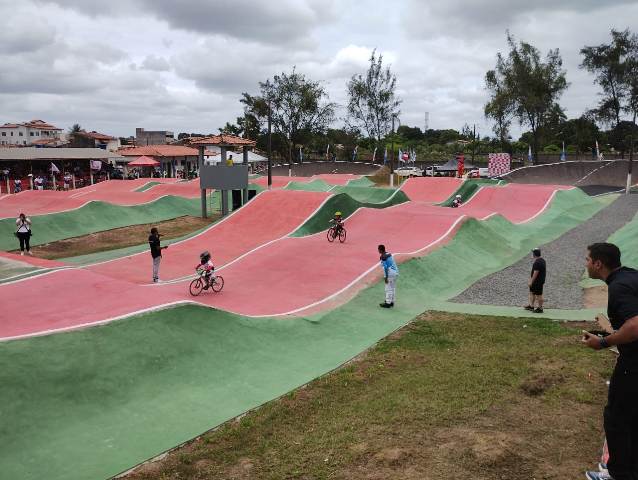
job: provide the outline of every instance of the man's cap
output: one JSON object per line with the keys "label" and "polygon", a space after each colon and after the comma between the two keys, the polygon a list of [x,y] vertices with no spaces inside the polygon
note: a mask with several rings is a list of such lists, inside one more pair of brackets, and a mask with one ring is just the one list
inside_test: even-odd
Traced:
{"label": "man's cap", "polygon": [[532,253],[536,256],[541,256],[541,252],[540,248],[534,248],[532,251]]}

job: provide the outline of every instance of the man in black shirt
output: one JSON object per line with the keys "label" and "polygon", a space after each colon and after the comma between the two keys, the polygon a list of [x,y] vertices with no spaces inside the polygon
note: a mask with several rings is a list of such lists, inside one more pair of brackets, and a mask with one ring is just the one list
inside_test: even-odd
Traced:
{"label": "man in black shirt", "polygon": [[[638,480],[638,271],[620,265],[620,251],[617,246],[607,243],[596,243],[589,246],[586,261],[589,278],[604,280],[608,286],[608,317],[615,332],[606,337],[599,337],[584,331],[583,343],[590,348],[597,350],[617,345],[619,356],[610,383],[607,404],[604,411],[604,425],[610,457],[607,465],[609,473],[614,480]],[[594,480],[601,478],[599,472],[587,472],[587,478]]]}
{"label": "man in black shirt", "polygon": [[[529,290],[529,303],[524,309],[532,311],[536,313],[543,313],[543,288],[546,277],[546,265],[545,261],[541,256],[541,250],[536,248],[532,251],[534,260],[530,277],[528,282]],[[534,308],[535,303],[537,303],[537,307]]]}
{"label": "man in black shirt", "polygon": [[153,227],[150,232],[150,235],[148,239],[151,253],[153,261],[153,282],[156,283],[159,281],[159,269],[162,256],[161,251],[162,250],[167,248],[167,246],[161,247],[160,244],[160,235],[157,228]]}

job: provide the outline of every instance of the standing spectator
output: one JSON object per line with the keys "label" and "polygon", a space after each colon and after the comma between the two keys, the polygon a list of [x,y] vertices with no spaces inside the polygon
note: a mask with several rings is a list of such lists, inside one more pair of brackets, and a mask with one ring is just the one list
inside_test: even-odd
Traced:
{"label": "standing spectator", "polygon": [[35,188],[38,190],[43,190],[44,188],[44,179],[39,175],[38,174],[34,181]]}
{"label": "standing spectator", "polygon": [[607,311],[610,322],[615,332],[603,338],[584,331],[582,342],[595,351],[617,345],[619,355],[610,381],[607,404],[604,410],[604,427],[609,453],[608,469],[609,475],[595,471],[586,472],[586,477],[591,480],[634,480],[638,478],[638,271],[621,266],[621,253],[616,245],[608,243],[596,243],[589,246],[586,261],[586,267],[590,278],[604,280],[608,287],[608,304]]}
{"label": "standing spectator", "polygon": [[232,154],[230,154],[226,161],[226,165],[229,166],[233,166],[234,164]]}
{"label": "standing spectator", "polygon": [[15,179],[14,180],[14,193],[20,193],[22,190],[22,183],[21,179],[17,178]]}
{"label": "standing spectator", "polygon": [[[546,262],[541,256],[541,251],[539,248],[535,248],[532,252],[534,261],[530,278],[528,282],[529,292],[529,304],[524,308],[535,313],[543,313],[543,305],[544,301],[543,296],[543,288],[546,278]],[[537,307],[533,308],[536,303]]]}
{"label": "standing spectator", "polygon": [[153,227],[150,232],[150,235],[148,239],[151,253],[153,261],[153,268],[152,272],[153,278],[153,282],[155,283],[159,282],[159,270],[162,257],[161,250],[168,248],[167,246],[161,247],[160,244],[160,235],[157,228]]}
{"label": "standing spectator", "polygon": [[28,255],[32,255],[30,251],[30,238],[32,233],[31,230],[31,221],[24,213],[20,213],[18,218],[16,220],[16,228],[17,226],[16,236],[19,238],[21,255],[24,255],[25,247]]}
{"label": "standing spectator", "polygon": [[63,177],[63,187],[65,191],[68,191],[69,190],[72,179],[72,175],[71,177],[70,173],[66,172]]}
{"label": "standing spectator", "polygon": [[384,245],[378,245],[378,251],[380,255],[380,259],[381,265],[384,271],[385,293],[385,301],[379,305],[383,308],[390,308],[394,306],[396,291],[396,280],[399,274],[398,268],[391,253],[387,252]]}

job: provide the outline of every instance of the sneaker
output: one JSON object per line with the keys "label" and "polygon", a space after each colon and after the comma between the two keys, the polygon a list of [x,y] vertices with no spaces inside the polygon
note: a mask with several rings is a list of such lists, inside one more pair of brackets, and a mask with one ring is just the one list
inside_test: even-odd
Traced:
{"label": "sneaker", "polygon": [[154,278],[153,281],[154,283],[158,283],[159,281],[159,279],[158,278]]}
{"label": "sneaker", "polygon": [[530,306],[532,305],[528,305],[524,307],[525,310],[532,311],[534,310],[534,307]]}
{"label": "sneaker", "polygon": [[607,473],[608,475],[608,470],[607,465],[608,464],[600,462],[598,465],[600,473]]}
{"label": "sneaker", "polygon": [[20,254],[22,256],[24,256],[24,251],[21,251]]}
{"label": "sneaker", "polygon": [[33,256],[32,252],[31,251],[27,251],[27,253],[29,256]]}
{"label": "sneaker", "polygon": [[587,471],[586,474],[586,478],[589,480],[613,480],[613,479],[609,474],[605,472],[591,471]]}
{"label": "sneaker", "polygon": [[392,302],[388,305],[390,305],[390,307],[394,307],[394,302]]}
{"label": "sneaker", "polygon": [[390,304],[383,302],[385,303],[378,304],[381,306],[379,307],[386,308],[391,308],[392,306],[392,304]]}
{"label": "sneaker", "polygon": [[532,311],[535,313],[542,313],[544,312],[542,308],[537,308]]}

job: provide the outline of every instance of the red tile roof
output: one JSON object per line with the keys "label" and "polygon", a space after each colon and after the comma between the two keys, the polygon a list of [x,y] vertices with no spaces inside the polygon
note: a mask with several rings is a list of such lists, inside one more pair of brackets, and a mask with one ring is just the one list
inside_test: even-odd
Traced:
{"label": "red tile roof", "polygon": [[15,124],[5,123],[4,125],[0,126],[0,128],[17,128],[21,125]]}
{"label": "red tile roof", "polygon": [[45,122],[41,120],[32,120],[32,121],[19,124],[13,124],[7,123],[1,126],[0,128],[17,128],[21,126],[29,128],[33,128],[47,130],[56,130],[60,131],[63,130]]}
{"label": "red tile roof", "polygon": [[190,142],[191,145],[208,145],[231,146],[255,146],[256,142],[252,140],[243,138],[235,135],[222,134],[206,137],[196,139]]}
{"label": "red tile roof", "polygon": [[106,141],[115,140],[115,137],[114,137],[94,131],[89,132],[83,131],[79,131],[81,132],[76,132],[76,134],[89,138],[96,140],[101,140]]}
{"label": "red tile roof", "polygon": [[198,150],[190,147],[177,145],[151,145],[147,146],[124,148],[119,149],[117,153],[124,156],[139,156],[162,157],[191,156],[198,156]]}

